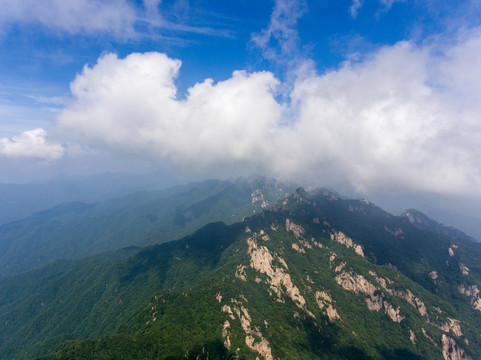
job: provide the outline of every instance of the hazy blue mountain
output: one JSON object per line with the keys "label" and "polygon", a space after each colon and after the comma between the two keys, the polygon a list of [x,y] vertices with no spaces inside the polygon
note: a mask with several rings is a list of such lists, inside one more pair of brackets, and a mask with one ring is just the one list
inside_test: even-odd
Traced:
{"label": "hazy blue mountain", "polygon": [[[39,270],[0,279],[0,353],[4,359],[19,359],[45,355],[42,359],[182,359],[452,359],[476,359],[481,357],[481,245],[463,236],[418,226],[406,216],[393,216],[366,200],[345,199],[329,191],[306,192],[300,189],[277,205],[229,226],[219,222],[210,224],[184,239],[140,249],[130,248],[74,262],[59,261]],[[151,234],[161,239],[163,233]]]}
{"label": "hazy blue mountain", "polygon": [[452,237],[461,238],[470,241],[475,242],[477,240],[458,229],[452,226],[446,226],[430,218],[426,215],[419,211],[415,209],[410,209],[403,212],[401,216],[405,217],[416,227],[438,233],[447,235]]}
{"label": "hazy blue mountain", "polygon": [[27,271],[39,267],[57,259],[69,259],[82,257],[108,250],[117,249],[128,246],[143,246],[172,240],[189,234],[212,221],[222,221],[228,224],[239,221],[245,216],[261,211],[280,198],[285,196],[291,189],[261,178],[252,178],[233,182],[213,180],[177,186],[162,190],[136,192],[126,196],[98,203],[90,204],[76,202],[59,205],[53,208],[36,213],[22,220],[8,223],[0,226],[0,276]]}
{"label": "hazy blue mountain", "polygon": [[60,204],[77,201],[89,203],[103,201],[141,190],[148,190],[165,188],[173,185],[175,180],[163,174],[154,173],[140,176],[136,174],[113,174],[108,173],[91,176],[77,177],[57,177],[47,182],[24,184],[10,184],[0,183],[0,225],[24,218],[39,211],[45,210]]}
{"label": "hazy blue mountain", "polygon": [[[459,229],[473,237],[478,241],[481,241],[481,204],[477,196],[464,195],[432,194],[419,192],[417,193],[388,193],[370,194],[369,199],[388,211],[394,214],[402,214],[404,210],[412,208],[417,209],[436,221]],[[352,197],[358,197],[357,195]]]}

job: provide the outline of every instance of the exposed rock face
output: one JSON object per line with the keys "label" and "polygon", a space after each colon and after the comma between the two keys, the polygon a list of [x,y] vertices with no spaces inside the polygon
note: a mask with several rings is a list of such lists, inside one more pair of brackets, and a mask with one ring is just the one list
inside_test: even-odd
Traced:
{"label": "exposed rock face", "polygon": [[410,339],[413,344],[416,345],[417,341],[417,339],[415,334],[410,328],[409,332],[410,330]]}
{"label": "exposed rock face", "polygon": [[337,273],[341,271],[342,271],[346,264],[345,262],[341,262],[338,266],[335,267],[334,271]]}
{"label": "exposed rock face", "polygon": [[425,304],[408,289],[407,290],[397,289],[392,289],[388,288],[387,283],[392,284],[393,282],[392,280],[379,277],[374,271],[369,271],[371,276],[375,277],[377,283],[381,285],[383,289],[387,291],[390,294],[401,298],[405,300],[410,304],[416,308],[422,316],[428,316],[427,310]]}
{"label": "exposed rock face", "polygon": [[374,311],[378,311],[382,310],[383,306],[383,302],[381,297],[379,296],[374,296],[366,298],[366,302],[369,309],[369,310]]}
{"label": "exposed rock face", "polygon": [[373,284],[368,281],[361,275],[356,274],[351,272],[343,272],[335,278],[336,282],[340,285],[345,289],[353,292],[357,294],[363,293],[369,295],[373,294],[377,289]]}
{"label": "exposed rock face", "polygon": [[233,312],[230,306],[228,305],[223,305],[221,309],[222,312],[227,313],[229,317],[233,320],[235,319]]}
{"label": "exposed rock face", "polygon": [[370,296],[366,298],[366,302],[369,309],[373,311],[380,311],[383,307],[386,314],[395,322],[400,322],[405,318],[400,315],[400,308],[394,308],[387,300],[383,298],[382,294],[375,294],[379,289],[367,280],[361,275],[350,272],[343,272],[335,277],[335,281],[345,289],[353,292],[357,294],[363,293]]}
{"label": "exposed rock face", "polygon": [[[304,309],[306,303],[304,297],[300,293],[299,289],[294,285],[290,276],[286,271],[287,265],[283,259],[273,254],[264,246],[259,246],[254,238],[251,237],[247,239],[248,247],[248,253],[250,256],[250,266],[261,273],[266,274],[269,279],[270,288],[281,300],[281,296],[285,288],[285,292],[299,307]],[[275,259],[284,267],[276,267],[273,264]]]}
{"label": "exposed rock face", "polygon": [[334,252],[332,252],[329,259],[329,267],[332,268],[332,264],[336,258],[337,254]]}
{"label": "exposed rock face", "polygon": [[305,253],[305,250],[302,248],[298,246],[300,245],[293,243],[292,245],[292,249],[293,249],[298,252],[301,253]]}
{"label": "exposed rock face", "polygon": [[481,311],[481,303],[480,292],[477,286],[478,285],[474,285],[468,286],[462,285],[458,287],[458,288],[461,293],[469,297],[470,297],[472,306],[477,310]]}
{"label": "exposed rock face", "polygon": [[398,308],[394,308],[389,302],[385,301],[383,303],[385,310],[386,314],[395,322],[401,322],[404,318],[404,317],[400,315],[400,310],[398,306]]}
{"label": "exposed rock face", "polygon": [[257,352],[266,360],[272,360],[274,359],[272,355],[270,346],[267,340],[261,337],[261,341],[256,343],[254,338],[252,335],[248,335],[245,339],[246,345],[252,349],[253,350]]}
{"label": "exposed rock face", "polygon": [[469,275],[469,271],[471,270],[462,263],[460,263],[459,266],[460,272],[464,275]]}
{"label": "exposed rock face", "polygon": [[434,341],[428,334],[426,330],[423,328],[422,327],[422,331],[425,337],[429,340],[430,340],[431,343],[437,347],[438,346]]}
{"label": "exposed rock face", "polygon": [[452,318],[448,318],[448,322],[444,324],[441,328],[444,331],[448,333],[451,331],[452,331],[455,336],[459,337],[463,336],[463,333],[460,326],[460,321]]}
{"label": "exposed rock face", "polygon": [[472,285],[468,287],[464,286],[466,285],[463,285],[459,286],[459,291],[467,296],[472,297],[477,297],[480,293],[479,289],[478,289],[477,285]]}
{"label": "exposed rock face", "polygon": [[332,300],[328,293],[324,291],[316,291],[315,295],[317,304],[321,310],[325,309],[326,313],[332,323],[336,320],[340,320],[341,319],[335,308],[332,305]]}
{"label": "exposed rock face", "polygon": [[224,342],[224,347],[228,350],[230,349],[231,343],[228,335],[228,331],[230,327],[230,325],[229,321],[226,320],[223,325],[222,333],[222,337],[225,339]]}
{"label": "exposed rock face", "polygon": [[[230,318],[233,320],[235,319],[233,313],[236,314],[246,335],[245,342],[247,346],[261,355],[266,360],[274,360],[269,343],[264,337],[257,326],[251,326],[252,319],[247,309],[242,305],[241,301],[231,299],[233,310],[233,312],[230,306],[226,305],[222,306],[222,311],[228,313]],[[227,320],[223,326],[222,334],[225,340],[224,345],[228,350],[230,347],[230,340],[228,336],[228,329],[230,328],[230,324]],[[255,337],[260,338],[260,341],[256,341]]]}
{"label": "exposed rock face", "polygon": [[387,278],[386,279],[378,276],[374,271],[370,270],[369,273],[369,274],[375,278],[377,283],[380,284],[383,288],[389,292],[391,290],[389,289],[388,288],[387,283],[392,284],[393,282],[393,281]]}
{"label": "exposed rock face", "polygon": [[402,229],[398,228],[393,230],[389,228],[386,226],[384,226],[385,231],[392,235],[396,237],[404,238],[404,231]]}
{"label": "exposed rock face", "polygon": [[327,191],[323,191],[323,193],[322,193],[327,199],[331,201],[335,201],[339,200],[339,197],[335,194],[333,192]]}
{"label": "exposed rock face", "polygon": [[240,279],[244,281],[247,281],[247,277],[245,271],[245,266],[243,265],[238,265],[236,270],[235,277]]}
{"label": "exposed rock face", "polygon": [[393,289],[392,294],[401,298],[405,300],[410,304],[416,308],[422,316],[427,316],[427,310],[425,304],[418,298],[408,289],[404,291],[402,290],[394,290]]}
{"label": "exposed rock face", "polygon": [[255,189],[251,194],[251,201],[252,205],[261,205],[259,206],[263,209],[268,208],[269,204],[265,199],[261,189]]}
{"label": "exposed rock face", "polygon": [[336,241],[344,245],[348,248],[353,248],[356,253],[357,254],[364,257],[364,253],[362,247],[359,245],[354,243],[352,239],[347,236],[342,232],[338,231],[340,232],[335,232],[330,234],[331,240]]}
{"label": "exposed rock face", "polygon": [[454,256],[454,251],[452,247],[451,246],[448,250],[449,256],[452,256],[450,257]]}
{"label": "exposed rock face", "polygon": [[435,271],[431,271],[429,274],[430,278],[433,280],[439,279],[438,278],[438,273]]}
{"label": "exposed rock face", "polygon": [[425,220],[409,212],[406,212],[405,215],[408,219],[410,223],[426,224]]}
{"label": "exposed rock face", "polygon": [[443,334],[441,340],[442,344],[443,356],[444,360],[465,360],[472,359],[470,356],[466,355],[464,350],[462,348],[458,347],[457,343],[451,338]]}
{"label": "exposed rock face", "polygon": [[331,322],[332,322],[335,320],[341,320],[340,316],[339,315],[336,310],[336,309],[333,308],[332,305],[328,305],[326,312]]}
{"label": "exposed rock face", "polygon": [[311,242],[315,245],[313,246],[316,246],[320,248],[324,248],[324,247],[321,243],[317,242],[314,238],[311,238]]}
{"label": "exposed rock face", "polygon": [[312,245],[306,240],[302,239],[299,239],[299,243],[303,246],[308,249],[312,249]]}
{"label": "exposed rock face", "polygon": [[292,231],[294,234],[296,238],[300,238],[305,232],[305,231],[301,226],[297,225],[290,220],[291,219],[286,219],[286,230],[288,231]]}
{"label": "exposed rock face", "polygon": [[405,216],[407,217],[410,223],[414,223],[415,222],[415,218],[414,217],[411,213],[407,212],[406,212]]}

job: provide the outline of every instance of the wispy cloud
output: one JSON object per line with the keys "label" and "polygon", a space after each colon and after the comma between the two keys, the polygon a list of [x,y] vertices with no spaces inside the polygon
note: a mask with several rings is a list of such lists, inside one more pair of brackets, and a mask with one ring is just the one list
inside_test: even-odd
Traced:
{"label": "wispy cloud", "polygon": [[83,33],[90,34],[100,32],[108,32],[120,37],[131,37],[134,33],[134,26],[136,19],[136,9],[125,0],[111,0],[107,1],[93,0],[73,0],[69,1],[59,0],[46,0],[42,1],[30,0],[19,0],[15,1],[7,0],[0,0],[0,5],[2,9],[0,13],[0,27],[3,28],[11,24],[27,24],[40,25],[53,30],[58,30],[66,32],[70,34]]}
{"label": "wispy cloud", "polygon": [[381,4],[383,4],[385,8],[385,9],[389,10],[393,5],[394,3],[399,2],[404,2],[407,0],[380,0]]}
{"label": "wispy cloud", "polygon": [[65,33],[71,35],[97,35],[102,33],[107,34],[121,40],[143,37],[157,37],[178,39],[170,34],[161,34],[164,30],[187,33],[195,33],[213,36],[230,36],[229,32],[224,29],[215,29],[207,25],[196,26],[188,23],[188,19],[184,22],[173,22],[168,20],[160,10],[161,0],[144,0],[142,6],[131,0],[45,0],[41,1],[33,0],[0,0],[0,32],[6,32],[11,25],[27,25],[40,26],[47,30],[58,33]]}
{"label": "wispy cloud", "polygon": [[362,1],[360,0],[353,0],[351,6],[349,7],[349,11],[352,17],[355,18],[357,17],[359,9],[362,7]]}
{"label": "wispy cloud", "polygon": [[0,86],[0,116],[1,122],[0,137],[9,137],[17,135],[26,129],[30,129],[38,127],[46,127],[50,126],[55,115],[63,105],[63,99],[56,97],[51,97],[41,96],[37,94],[28,94],[18,95],[18,93],[12,94],[2,94]]}
{"label": "wispy cloud", "polygon": [[[363,7],[364,3],[364,0],[352,0],[351,4],[349,8],[349,12],[352,18],[357,18],[359,10]],[[404,2],[407,0],[377,0],[381,6],[381,8],[376,15],[379,15],[379,11],[384,12],[389,11],[395,2]]]}
{"label": "wispy cloud", "polygon": [[276,0],[273,11],[271,15],[269,25],[259,33],[252,35],[252,42],[259,48],[266,59],[281,63],[290,63],[296,59],[299,55],[299,37],[297,29],[298,20],[304,15],[307,10],[307,6],[304,0]]}

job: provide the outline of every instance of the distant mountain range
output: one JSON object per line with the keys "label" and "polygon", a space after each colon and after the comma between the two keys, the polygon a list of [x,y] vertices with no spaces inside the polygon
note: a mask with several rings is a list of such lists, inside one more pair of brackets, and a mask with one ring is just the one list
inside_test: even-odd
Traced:
{"label": "distant mountain range", "polygon": [[210,222],[221,221],[230,224],[240,220],[244,217],[263,210],[292,191],[295,187],[260,178],[252,178],[233,182],[213,180],[172,187],[166,189],[153,191],[142,191],[109,200],[93,203],[72,202],[59,205],[50,209],[35,213],[24,219],[8,223],[0,226],[0,277],[9,274],[24,272],[44,265],[56,259],[74,259],[128,246],[145,246],[173,240],[189,234]]}
{"label": "distant mountain range", "polygon": [[[0,354],[3,359],[249,359],[480,359],[481,353],[481,246],[459,230],[445,227],[413,209],[394,217],[367,200],[348,199],[326,190],[305,191],[301,188],[273,203],[269,202],[283,192],[279,187],[264,183],[264,187],[241,184],[230,185],[215,183],[223,190],[188,201],[190,190],[193,199],[203,191],[184,189],[157,199],[158,208],[144,200],[136,207],[126,197],[124,210],[111,215],[112,229],[122,226],[127,240],[148,224],[149,209],[162,209],[177,196],[184,197],[183,206],[157,211],[166,217],[168,226],[151,226],[130,244],[158,244],[142,248],[132,247],[109,251],[81,260],[58,260],[40,269],[0,278]],[[215,221],[179,240],[165,242],[169,229],[174,229],[179,212],[194,227],[216,214],[235,220],[229,225]],[[53,213],[44,215],[50,219],[88,214],[101,208],[78,204],[68,206],[74,215]],[[252,215],[231,214],[238,204]],[[72,226],[70,236],[81,231]],[[35,228],[35,219],[30,219],[28,225]],[[133,225],[137,230],[125,233]],[[188,225],[177,232],[188,231]]]}
{"label": "distant mountain range", "polygon": [[0,225],[25,218],[39,211],[43,211],[58,205],[70,202],[100,202],[124,196],[137,191],[146,190],[156,190],[169,187],[176,183],[171,177],[160,173],[152,173],[147,176],[142,176],[131,174],[104,173],[96,175],[75,177],[59,176],[45,182],[20,184],[0,183]]}

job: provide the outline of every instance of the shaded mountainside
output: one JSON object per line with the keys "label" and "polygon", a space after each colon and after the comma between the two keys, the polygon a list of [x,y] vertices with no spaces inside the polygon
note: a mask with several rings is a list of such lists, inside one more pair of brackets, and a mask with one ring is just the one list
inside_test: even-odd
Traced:
{"label": "shaded mountainside", "polygon": [[84,257],[104,251],[117,249],[127,246],[144,246],[173,240],[187,235],[213,221],[222,221],[229,224],[239,221],[245,216],[261,211],[290,192],[291,188],[283,188],[274,182],[261,179],[251,179],[233,182],[213,180],[170,188],[165,190],[140,192],[98,204],[68,203],[37,213],[25,219],[0,226],[0,277],[9,274],[18,273],[40,267],[56,259],[70,259]]}
{"label": "shaded mountainside", "polygon": [[424,230],[428,230],[433,232],[450,236],[456,238],[467,240],[473,242],[477,241],[473,237],[469,236],[462,231],[451,226],[446,226],[435,221],[431,219],[420,211],[414,209],[410,209],[403,212],[402,216],[407,218],[414,226]]}
{"label": "shaded mountainside", "polygon": [[0,353],[5,360],[40,356],[44,359],[180,359],[184,358],[201,359],[377,359],[475,359],[481,357],[481,303],[479,289],[481,285],[481,246],[464,238],[459,238],[414,226],[408,218],[392,216],[368,201],[344,199],[333,193],[322,191],[307,193],[301,189],[270,209],[229,226],[214,222],[184,239],[138,250],[130,249],[76,262],[56,262],[42,269],[0,280]]}

